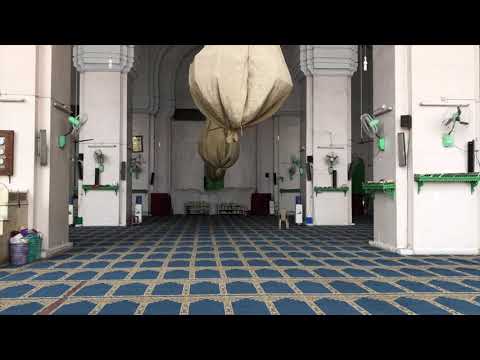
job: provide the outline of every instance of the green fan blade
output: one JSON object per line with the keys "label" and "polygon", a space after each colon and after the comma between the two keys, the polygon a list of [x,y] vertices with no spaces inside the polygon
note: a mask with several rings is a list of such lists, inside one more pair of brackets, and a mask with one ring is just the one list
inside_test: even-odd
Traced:
{"label": "green fan blade", "polygon": [[75,116],[70,116],[68,119],[68,121],[73,127],[77,128],[81,125],[80,124],[79,116],[73,117]]}
{"label": "green fan blade", "polygon": [[380,151],[385,151],[385,138],[381,137],[382,138],[379,138],[377,142],[377,146]]}
{"label": "green fan blade", "polygon": [[378,130],[380,122],[378,119],[374,118],[371,119],[369,124],[373,131],[376,133],[378,132]]}

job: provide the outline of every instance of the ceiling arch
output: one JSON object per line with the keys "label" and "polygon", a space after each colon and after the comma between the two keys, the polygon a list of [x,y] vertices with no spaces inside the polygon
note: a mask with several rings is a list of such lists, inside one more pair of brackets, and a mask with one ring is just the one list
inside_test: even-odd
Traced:
{"label": "ceiling arch", "polygon": [[[135,112],[145,112],[157,117],[172,117],[175,109],[175,96],[176,84],[179,77],[179,72],[188,60],[204,46],[202,45],[151,45],[145,47],[140,51],[143,70],[147,75],[144,80],[146,83],[146,99],[142,100],[140,106],[135,107]],[[296,82],[303,74],[300,69],[300,45],[281,45],[287,65],[291,73],[293,82]]]}

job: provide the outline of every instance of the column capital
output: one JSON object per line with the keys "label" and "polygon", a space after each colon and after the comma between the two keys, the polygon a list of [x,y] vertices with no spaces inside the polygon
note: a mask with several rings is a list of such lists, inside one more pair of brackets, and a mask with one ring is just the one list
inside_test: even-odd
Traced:
{"label": "column capital", "polygon": [[75,45],[73,49],[73,59],[74,65],[78,72],[115,72],[128,73],[132,68],[134,64],[134,45]]}
{"label": "column capital", "polygon": [[358,45],[300,45],[300,67],[305,76],[352,76],[356,71],[358,67]]}

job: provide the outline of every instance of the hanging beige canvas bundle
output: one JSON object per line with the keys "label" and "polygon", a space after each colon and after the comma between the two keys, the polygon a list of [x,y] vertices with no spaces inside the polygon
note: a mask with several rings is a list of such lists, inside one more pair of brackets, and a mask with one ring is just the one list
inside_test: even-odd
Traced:
{"label": "hanging beige canvas bundle", "polygon": [[226,138],[226,133],[225,129],[217,125],[211,120],[207,119],[206,125],[202,132],[198,147],[199,153],[202,158],[207,164],[207,177],[212,180],[218,180],[224,177],[226,169],[234,165],[237,160],[238,160],[240,152],[240,143],[236,142],[231,143],[227,143]]}
{"label": "hanging beige canvas bundle", "polygon": [[290,94],[293,87],[292,80],[281,49],[280,45],[206,45],[195,57],[190,67],[189,74],[190,91],[196,105],[204,115],[218,126],[225,128],[227,134],[226,139],[227,143],[238,142],[242,128],[253,126],[270,117],[279,109]]}

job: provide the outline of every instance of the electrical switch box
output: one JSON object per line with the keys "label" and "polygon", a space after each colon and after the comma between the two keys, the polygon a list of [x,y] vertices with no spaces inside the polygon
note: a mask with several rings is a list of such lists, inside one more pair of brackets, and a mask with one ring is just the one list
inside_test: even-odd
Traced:
{"label": "electrical switch box", "polygon": [[0,176],[12,176],[14,167],[14,131],[0,130]]}
{"label": "electrical switch box", "polygon": [[412,128],[412,116],[410,115],[401,115],[400,122],[402,123],[400,124],[402,129],[408,129],[408,130]]}

